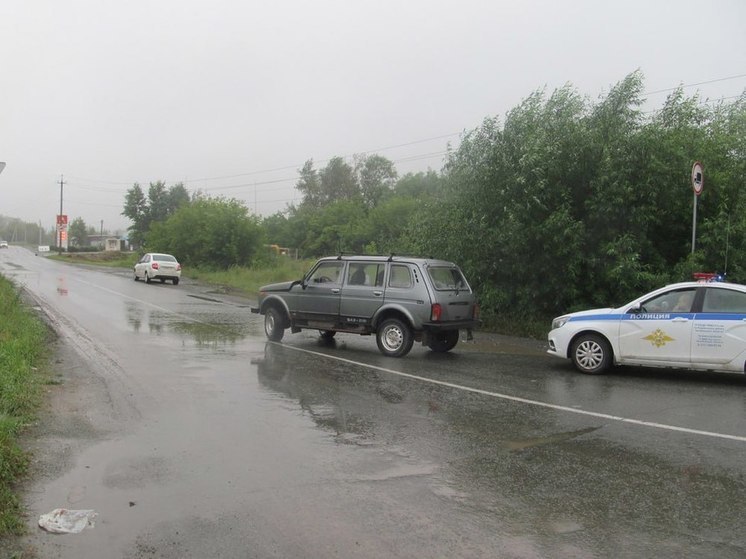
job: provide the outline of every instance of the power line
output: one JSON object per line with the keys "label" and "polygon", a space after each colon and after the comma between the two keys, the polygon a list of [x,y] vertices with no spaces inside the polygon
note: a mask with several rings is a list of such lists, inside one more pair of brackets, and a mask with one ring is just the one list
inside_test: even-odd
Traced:
{"label": "power line", "polygon": [[742,78],[746,77],[746,74],[740,74],[738,75],[721,78],[714,79],[706,81],[690,84],[683,84],[679,86],[670,88],[662,89],[650,92],[646,92],[645,95],[653,95],[655,94],[673,91],[680,89],[693,87],[714,83],[736,79]]}
{"label": "power line", "polygon": [[[244,177],[289,170],[296,170],[304,164],[294,164],[285,166],[246,172],[242,173],[176,181],[185,184]],[[386,151],[452,137],[458,136],[463,132],[454,132],[426,138],[353,153],[337,157],[348,159],[356,155],[364,155]],[[746,78],[746,74],[738,74],[731,76],[723,77],[690,84],[683,84],[676,87],[667,88],[643,93],[643,95],[653,95],[673,91],[682,88],[687,88],[743,78]],[[93,179],[68,176],[78,181],[116,185],[133,185],[136,181],[117,181],[98,179]],[[409,156],[392,162],[406,162],[432,158],[441,155],[445,155],[447,151],[428,154]],[[255,182],[250,184],[234,185],[222,187],[204,187],[201,189],[207,191],[238,188],[245,186],[254,186]],[[282,182],[295,179],[280,179],[276,181],[263,181],[255,184],[263,185]],[[333,158],[315,159],[315,163],[326,163]],[[109,189],[88,187],[87,189],[104,191]],[[720,100],[732,99],[739,96],[722,97]],[[75,185],[79,188],[86,189],[83,185]]]}

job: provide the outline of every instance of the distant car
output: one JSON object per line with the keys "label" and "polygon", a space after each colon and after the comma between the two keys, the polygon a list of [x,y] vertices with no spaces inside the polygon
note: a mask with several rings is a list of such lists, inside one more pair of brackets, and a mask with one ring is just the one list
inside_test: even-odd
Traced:
{"label": "distant car", "polygon": [[6,250],[9,246],[7,241],[0,241],[0,248],[6,248]]}
{"label": "distant car", "polygon": [[175,286],[179,284],[181,273],[181,266],[175,257],[169,254],[157,253],[146,253],[141,258],[134,266],[134,280],[144,279],[148,283],[154,280],[160,280],[161,284],[168,280],[172,281]]}
{"label": "distant car", "polygon": [[323,338],[330,339],[338,332],[375,335],[380,353],[391,357],[402,357],[408,353],[416,340],[436,352],[448,352],[458,344],[460,330],[466,330],[468,339],[479,323],[476,298],[460,269],[452,262],[423,258],[372,256],[340,256],[321,258],[301,280],[261,286],[257,305],[250,312],[263,314],[266,337],[273,341],[281,341],[286,328],[295,333],[305,329],[318,330]]}
{"label": "distant car", "polygon": [[746,372],[746,285],[714,282],[686,282],[670,285],[656,290],[620,307],[591,310],[566,314],[554,319],[548,336],[549,354],[562,358],[569,358],[581,373],[599,374],[614,364],[695,369],[693,370]]}

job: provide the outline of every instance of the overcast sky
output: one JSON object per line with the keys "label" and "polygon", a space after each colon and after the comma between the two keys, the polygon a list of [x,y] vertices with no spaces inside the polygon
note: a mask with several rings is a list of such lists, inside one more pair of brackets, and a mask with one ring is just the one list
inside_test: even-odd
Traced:
{"label": "overcast sky", "polygon": [[0,214],[51,227],[60,208],[60,175],[64,175],[64,213],[99,229],[125,229],[130,222],[121,215],[125,192],[137,181],[146,189],[150,181],[183,182],[188,189],[242,199],[251,210],[267,216],[298,199],[294,187],[298,169],[311,157],[319,169],[331,157],[374,152],[393,160],[400,173],[441,169],[446,145],[457,147],[461,133],[478,127],[485,117],[501,116],[538,88],[550,92],[568,82],[594,101],[636,68],[644,73],[649,108],[659,107],[668,93],[659,91],[683,85],[688,96],[699,92],[703,99],[733,98],[746,90],[746,2],[742,0],[688,1],[502,0],[277,0],[273,3],[248,0],[4,0],[0,6],[0,160],[8,164],[0,176]]}

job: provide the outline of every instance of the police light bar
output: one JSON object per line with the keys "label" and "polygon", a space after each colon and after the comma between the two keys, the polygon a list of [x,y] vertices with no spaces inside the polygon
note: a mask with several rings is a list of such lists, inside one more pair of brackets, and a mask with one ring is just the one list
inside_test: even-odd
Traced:
{"label": "police light bar", "polygon": [[716,273],[694,272],[693,275],[694,279],[701,283],[712,282],[725,282],[725,274]]}

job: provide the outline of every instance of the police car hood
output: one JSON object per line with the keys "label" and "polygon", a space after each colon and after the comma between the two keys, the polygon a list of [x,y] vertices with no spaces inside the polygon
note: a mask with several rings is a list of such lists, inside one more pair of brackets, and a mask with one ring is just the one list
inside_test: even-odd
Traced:
{"label": "police car hood", "polygon": [[621,312],[620,309],[608,308],[600,308],[594,309],[581,311],[570,313],[562,315],[568,317],[577,317],[593,315],[599,315],[610,314],[618,312]]}

